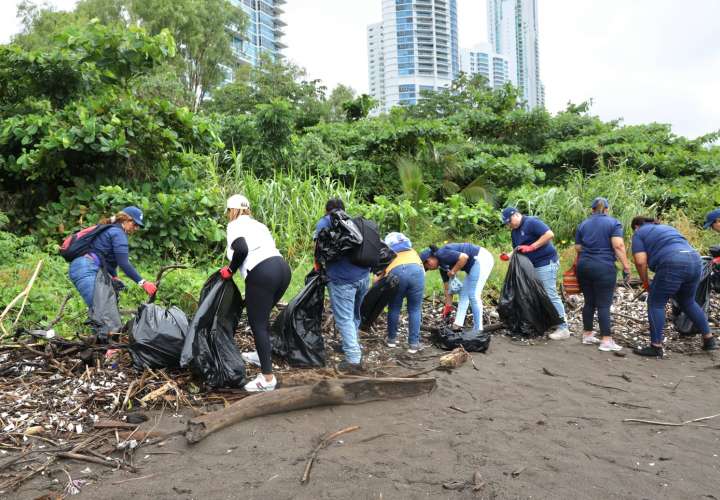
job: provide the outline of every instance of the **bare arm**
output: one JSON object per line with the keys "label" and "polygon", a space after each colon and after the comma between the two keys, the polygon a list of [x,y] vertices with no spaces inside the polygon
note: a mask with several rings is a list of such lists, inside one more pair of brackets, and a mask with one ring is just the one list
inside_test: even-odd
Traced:
{"label": "bare arm", "polygon": [[536,249],[541,247],[547,244],[554,238],[554,233],[551,231],[553,230],[549,230],[543,234],[539,239],[534,242],[531,246],[535,247]]}
{"label": "bare arm", "polygon": [[649,283],[648,269],[647,256],[647,252],[639,252],[633,254],[634,259],[636,268],[638,272],[640,278],[643,284]]}
{"label": "bare arm", "polygon": [[458,259],[453,268],[448,271],[448,276],[453,277],[464,267],[470,257],[466,253],[461,253]]}
{"label": "bare arm", "polygon": [[623,267],[623,272],[630,273],[630,264],[627,256],[623,238],[615,236],[611,238],[611,243],[615,254],[618,259],[621,263]]}

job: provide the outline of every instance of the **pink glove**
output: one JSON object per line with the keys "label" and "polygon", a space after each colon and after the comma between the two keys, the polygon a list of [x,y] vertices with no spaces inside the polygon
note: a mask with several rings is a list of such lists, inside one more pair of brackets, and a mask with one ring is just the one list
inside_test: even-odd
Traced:
{"label": "pink glove", "polygon": [[508,253],[504,252],[502,253],[501,253],[499,257],[500,259],[501,260],[506,262],[510,260],[510,257]]}
{"label": "pink glove", "polygon": [[521,253],[529,253],[535,251],[536,249],[537,248],[532,245],[521,245],[517,247],[517,250]]}
{"label": "pink glove", "polygon": [[152,296],[156,294],[157,290],[157,286],[153,282],[145,281],[141,286],[149,296]]}
{"label": "pink glove", "polygon": [[219,270],[219,272],[223,280],[228,280],[232,278],[233,273],[230,269],[229,266],[225,266]]}

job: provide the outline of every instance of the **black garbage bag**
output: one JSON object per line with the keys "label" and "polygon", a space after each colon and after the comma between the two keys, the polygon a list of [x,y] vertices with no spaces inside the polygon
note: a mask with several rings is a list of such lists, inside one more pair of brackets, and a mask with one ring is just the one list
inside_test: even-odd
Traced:
{"label": "black garbage bag", "polygon": [[95,286],[93,294],[93,306],[90,310],[89,315],[90,323],[99,339],[106,340],[109,332],[119,332],[123,325],[121,319],[118,304],[118,295],[111,278],[110,274],[104,269],[100,268],[97,273],[95,281]]}
{"label": "black garbage bag", "polygon": [[[710,295],[712,284],[711,280],[712,266],[711,257],[703,257],[701,276],[698,288],[696,292],[695,299],[697,303],[702,309],[706,317],[708,316],[710,301]],[[670,301],[671,307],[671,319],[676,330],[683,336],[692,336],[700,333],[686,313],[682,312],[677,301],[672,297]]]}
{"label": "black garbage bag", "polygon": [[526,337],[540,336],[551,327],[561,323],[558,313],[551,302],[541,283],[536,276],[533,264],[526,256],[515,252],[511,259],[509,268],[505,278],[500,300],[497,308],[500,318],[505,324],[512,335]]}
{"label": "black garbage bag", "polygon": [[382,271],[397,257],[397,253],[391,249],[388,245],[382,242],[380,247],[378,260],[377,264],[371,267],[371,271],[374,275]]}
{"label": "black garbage bag", "polygon": [[176,307],[165,308],[154,304],[142,304],[139,309],[131,328],[131,342],[128,348],[132,357],[134,367],[139,370],[146,368],[177,368],[180,364],[180,358],[189,326],[187,317],[183,311]]}
{"label": "black garbage bag", "polygon": [[245,366],[234,338],[234,334],[243,309],[243,299],[233,280],[223,280],[217,271],[206,281],[201,292],[198,309],[189,327],[182,352],[180,362],[181,367],[190,366],[191,370],[211,387],[241,387],[245,377]]}
{"label": "black garbage bag", "polygon": [[318,234],[316,238],[316,250],[315,255],[317,262],[324,266],[329,262],[333,262],[344,256],[348,255],[362,244],[363,240],[362,232],[350,216],[342,210],[335,210],[330,215],[330,227],[323,228]]}
{"label": "black garbage bag", "polygon": [[453,331],[449,326],[444,326],[434,332],[432,340],[436,346],[444,350],[453,350],[462,346],[467,352],[486,352],[490,345],[491,337],[489,333],[466,330],[457,332]]}
{"label": "black garbage bag", "polygon": [[360,308],[361,320],[360,329],[366,331],[371,327],[385,308],[394,298],[399,286],[399,278],[393,274],[389,274],[379,280],[369,289],[364,298]]}
{"label": "black garbage bag", "polygon": [[[710,279],[712,292],[720,293],[720,264],[711,264],[711,275]],[[709,248],[709,252],[712,259],[720,257],[720,245],[716,245]]]}
{"label": "black garbage bag", "polygon": [[278,316],[273,324],[271,337],[273,354],[286,360],[291,367],[324,367],[326,362],[324,340],[322,336],[322,322],[324,306],[325,277],[313,270],[306,278],[306,284],[299,294],[292,299],[287,306]]}

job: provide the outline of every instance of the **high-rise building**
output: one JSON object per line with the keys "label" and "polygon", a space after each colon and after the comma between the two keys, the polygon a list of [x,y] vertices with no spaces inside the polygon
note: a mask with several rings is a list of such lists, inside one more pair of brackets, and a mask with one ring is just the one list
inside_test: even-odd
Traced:
{"label": "high-rise building", "polygon": [[[370,93],[380,104],[380,110],[386,111],[398,104],[407,105],[416,103],[423,90],[434,90],[448,86],[460,71],[457,22],[457,0],[382,0],[383,22],[368,27],[369,71]],[[383,66],[382,72],[376,70],[374,78],[371,70],[376,69],[378,64]],[[371,34],[376,45],[370,50]],[[381,58],[377,55],[379,51],[383,53]],[[374,81],[376,91],[372,92]]]}
{"label": "high-rise building", "polygon": [[282,49],[286,47],[281,41],[284,34],[282,28],[287,25],[279,18],[284,11],[280,8],[287,0],[231,0],[232,3],[240,7],[246,14],[248,18],[248,24],[244,33],[232,33],[232,47],[239,60],[252,65],[256,65],[261,54],[265,53],[275,58],[279,56]]}
{"label": "high-rise building", "polygon": [[529,108],[544,106],[544,88],[540,79],[538,13],[537,0],[488,0],[488,26],[489,38],[495,52],[507,57],[512,82],[518,87]]}
{"label": "high-rise building", "polygon": [[463,72],[469,75],[474,75],[479,74],[485,77],[488,81],[488,85],[494,88],[498,88],[510,81],[509,61],[506,57],[496,53],[494,51],[489,43],[477,44],[473,49],[465,49],[461,50],[461,68]]}

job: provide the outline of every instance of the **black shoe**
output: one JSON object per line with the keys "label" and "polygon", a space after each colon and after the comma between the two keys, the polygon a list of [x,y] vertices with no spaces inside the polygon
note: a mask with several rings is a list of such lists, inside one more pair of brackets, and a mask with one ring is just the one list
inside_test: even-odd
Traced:
{"label": "black shoe", "polygon": [[345,360],[340,362],[337,366],[337,370],[344,373],[353,374],[358,374],[363,372],[364,370],[361,363],[351,363]]}
{"label": "black shoe", "polygon": [[654,346],[650,344],[643,347],[637,347],[633,349],[633,352],[638,355],[643,356],[652,357],[663,358],[664,354],[663,348]]}
{"label": "black shoe", "polygon": [[703,344],[702,349],[706,351],[711,351],[718,350],[718,344],[716,338],[712,336],[708,338],[703,338]]}

